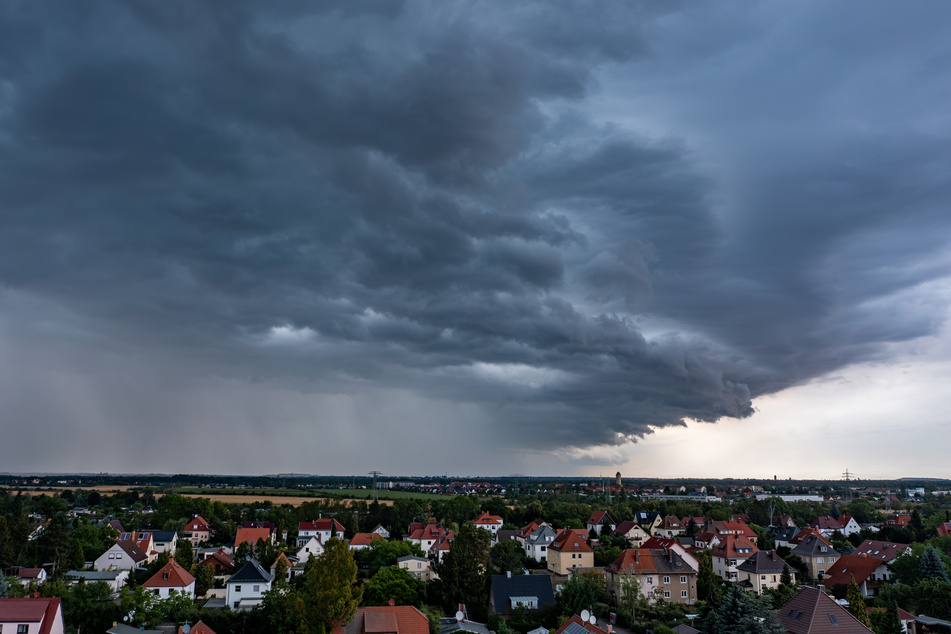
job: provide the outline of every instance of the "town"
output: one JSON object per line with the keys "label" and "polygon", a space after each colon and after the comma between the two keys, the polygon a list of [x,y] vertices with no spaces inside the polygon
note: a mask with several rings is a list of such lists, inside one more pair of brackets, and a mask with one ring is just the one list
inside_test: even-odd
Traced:
{"label": "town", "polygon": [[342,634],[488,634],[601,634],[635,632],[826,632],[831,623],[837,632],[951,632],[951,483],[939,480],[794,482],[790,481],[659,481],[613,478],[387,478],[375,471],[370,477],[324,478],[313,476],[0,476],[0,632],[84,633],[163,632],[314,632]]}

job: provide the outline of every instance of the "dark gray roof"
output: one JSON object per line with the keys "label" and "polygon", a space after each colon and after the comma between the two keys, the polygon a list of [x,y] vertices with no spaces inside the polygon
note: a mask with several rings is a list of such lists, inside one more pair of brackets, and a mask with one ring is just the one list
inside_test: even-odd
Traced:
{"label": "dark gray roof", "polygon": [[775,550],[769,551],[759,551],[755,553],[738,566],[736,570],[740,570],[756,574],[781,574],[785,565],[785,561],[776,554]]}
{"label": "dark gray roof", "polygon": [[566,624],[565,629],[562,630],[562,634],[590,634],[590,632],[583,626],[572,621]]}
{"label": "dark gray roof", "polygon": [[503,530],[499,530],[496,536],[497,541],[500,542],[511,540],[514,540],[518,531],[513,529],[505,529]]}
{"label": "dark gray roof", "polygon": [[440,621],[440,634],[452,634],[456,632],[471,632],[475,634],[490,634],[490,630],[483,624],[470,621],[458,621],[454,618],[442,618]]}
{"label": "dark gray roof", "polygon": [[496,612],[505,613],[510,607],[510,597],[519,597],[534,596],[538,598],[538,605],[540,609],[554,604],[555,600],[551,577],[546,574],[538,575],[520,574],[514,574],[510,577],[503,575],[492,575],[491,591],[493,595]]}
{"label": "dark gray roof", "polygon": [[801,556],[818,556],[827,555],[838,556],[839,553],[816,535],[808,535],[796,547],[792,549],[791,554],[795,554]]}
{"label": "dark gray roof", "polygon": [[227,580],[227,583],[238,582],[248,582],[261,581],[269,583],[274,579],[273,575],[269,572],[265,571],[257,561],[253,559],[249,559],[244,565]]}

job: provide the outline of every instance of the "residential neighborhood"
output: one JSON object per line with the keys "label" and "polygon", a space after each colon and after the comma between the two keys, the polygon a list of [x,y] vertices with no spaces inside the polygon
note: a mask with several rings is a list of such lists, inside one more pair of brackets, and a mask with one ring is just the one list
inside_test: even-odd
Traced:
{"label": "residential neighborhood", "polygon": [[[129,492],[91,496],[79,489],[31,496],[0,488],[0,553],[3,573],[0,624],[47,632],[128,632],[187,626],[194,632],[235,632],[236,623],[279,623],[277,631],[296,631],[327,593],[312,594],[322,579],[333,580],[333,600],[353,607],[323,627],[341,632],[413,631],[425,619],[427,631],[538,634],[583,628],[608,634],[612,629],[697,632],[727,603],[740,601],[778,632],[820,632],[819,624],[836,619],[844,631],[891,632],[886,626],[897,619],[904,632],[939,632],[951,614],[940,593],[951,590],[948,534],[951,494],[919,503],[907,498],[907,512],[893,512],[895,492],[852,490],[853,500],[844,502],[834,487],[822,502],[762,497],[765,487],[667,485],[659,489],[619,479],[610,485],[541,483],[530,492],[483,496],[482,491],[513,490],[499,485],[433,499],[400,497],[386,503],[319,498],[297,505],[211,503],[207,497]],[[717,501],[698,501],[697,488]]]}

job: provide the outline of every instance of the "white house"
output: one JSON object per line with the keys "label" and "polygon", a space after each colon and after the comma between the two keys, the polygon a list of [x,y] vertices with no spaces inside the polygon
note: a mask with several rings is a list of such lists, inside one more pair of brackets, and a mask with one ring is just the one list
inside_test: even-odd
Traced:
{"label": "white house", "polygon": [[82,581],[86,583],[103,582],[107,584],[113,592],[119,592],[126,584],[130,574],[128,570],[122,569],[118,569],[108,571],[72,570],[66,573],[65,578],[71,585],[75,585]]}
{"label": "white house", "polygon": [[484,512],[471,521],[478,527],[489,531],[494,539],[503,525],[504,521],[502,517],[491,515],[487,512]]}
{"label": "white house", "polygon": [[138,547],[136,543],[130,540],[120,540],[94,561],[94,570],[112,570],[119,569],[132,570],[147,563],[148,558],[146,554]]}
{"label": "white house", "polygon": [[145,539],[147,533],[151,534],[153,549],[158,553],[162,553],[167,552],[174,553],[178,542],[178,533],[174,531],[146,530],[144,531],[137,531],[136,535],[138,540]]}
{"label": "white house", "polygon": [[191,598],[195,598],[195,587],[196,579],[192,575],[173,559],[171,560],[142,585],[147,589],[155,593],[159,598],[166,599],[174,592],[185,595]]}
{"label": "white house", "polygon": [[264,570],[256,560],[250,558],[241,569],[240,569],[226,581],[226,605],[235,610],[251,609],[261,604],[263,600],[263,594],[270,589],[274,578],[272,574]]}
{"label": "white house", "polygon": [[343,525],[333,519],[320,519],[310,522],[299,522],[297,544],[300,547],[307,543],[312,536],[322,543],[326,543],[334,534],[343,540],[345,533]]}
{"label": "white house", "polygon": [[5,633],[46,634],[64,634],[65,628],[60,598],[1,598],[0,603],[0,632]]}
{"label": "white house", "polygon": [[432,570],[432,562],[429,558],[410,555],[397,558],[397,566],[407,571],[414,576],[426,582],[436,578],[435,574]]}
{"label": "white house", "polygon": [[321,542],[315,537],[310,537],[308,541],[301,546],[296,555],[296,558],[300,565],[304,565],[312,557],[318,557],[323,554],[324,550]]}
{"label": "white house", "polygon": [[555,538],[557,534],[551,527],[546,524],[537,529],[524,539],[524,553],[526,557],[529,557],[541,562],[547,561],[547,548]]}
{"label": "white house", "polygon": [[390,539],[390,532],[385,528],[381,525],[377,525],[371,532],[379,535],[385,539]]}

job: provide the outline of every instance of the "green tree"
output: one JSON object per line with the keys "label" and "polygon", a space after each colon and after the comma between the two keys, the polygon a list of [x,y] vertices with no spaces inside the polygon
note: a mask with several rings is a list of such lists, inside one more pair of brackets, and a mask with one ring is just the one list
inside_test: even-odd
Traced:
{"label": "green tree", "polygon": [[703,620],[702,629],[703,634],[783,634],[784,630],[773,615],[768,605],[758,597],[741,589],[738,584],[727,584],[727,589],[715,608],[709,611]]}
{"label": "green tree", "polygon": [[710,551],[705,550],[698,553],[699,566],[697,582],[698,599],[706,600],[713,596],[714,592],[721,582],[720,578],[714,573],[712,565],[712,557]]}
{"label": "green tree", "polygon": [[878,634],[905,634],[905,630],[899,617],[898,611],[898,607],[894,602],[890,602],[880,627]]}
{"label": "green tree", "polygon": [[936,579],[942,581],[947,581],[949,580],[947,571],[942,561],[941,556],[937,550],[930,545],[927,545],[922,553],[918,568],[918,577],[920,580],[931,579]]}
{"label": "green tree", "polygon": [[301,597],[304,602],[304,619],[307,630],[313,634],[327,634],[336,626],[348,623],[353,617],[360,602],[361,588],[356,585],[357,568],[352,553],[349,549],[347,543],[337,538],[331,538],[324,546],[324,551],[320,556],[309,559],[305,567],[305,579],[303,592]]}
{"label": "green tree", "polygon": [[853,576],[850,575],[850,582],[847,589],[846,598],[848,602],[847,610],[858,620],[867,627],[871,628],[871,622],[868,615],[865,602],[860,589]]}
{"label": "green tree", "polygon": [[515,540],[507,540],[499,543],[491,548],[490,559],[493,566],[494,570],[501,574],[508,572],[519,573],[524,567],[524,553],[521,544]]}
{"label": "green tree", "polygon": [[197,565],[195,572],[196,583],[195,592],[197,597],[203,597],[214,585],[214,572],[211,565]]}
{"label": "green tree", "polygon": [[369,580],[364,589],[363,605],[378,606],[387,605],[391,598],[398,605],[422,607],[426,599],[426,585],[423,581],[404,569],[397,567],[388,567],[381,570]]}
{"label": "green tree", "polygon": [[82,544],[79,540],[71,538],[69,554],[66,564],[67,568],[71,570],[82,570],[85,566],[85,556]]}
{"label": "green tree", "polygon": [[278,557],[275,569],[275,583],[282,584],[287,583],[287,574],[289,569],[285,557]]}
{"label": "green tree", "polygon": [[425,556],[417,543],[406,541],[394,541],[374,540],[369,547],[361,549],[355,552],[355,559],[361,567],[368,569],[371,575],[381,567],[396,565],[398,558],[410,555],[421,557]]}
{"label": "green tree", "polygon": [[590,610],[598,603],[608,603],[611,599],[605,588],[593,579],[584,575],[574,575],[562,585],[562,589],[556,599],[556,604],[563,615],[579,614],[583,610]]}
{"label": "green tree", "polygon": [[174,558],[176,562],[186,570],[190,571],[194,563],[194,556],[191,541],[180,536],[176,546]]}
{"label": "green tree", "polygon": [[472,619],[478,622],[485,622],[487,615],[489,580],[489,550],[491,538],[488,532],[475,526],[470,522],[464,522],[442,561],[434,566],[439,578],[443,606],[447,613],[453,613],[459,603],[465,603],[468,607]]}

